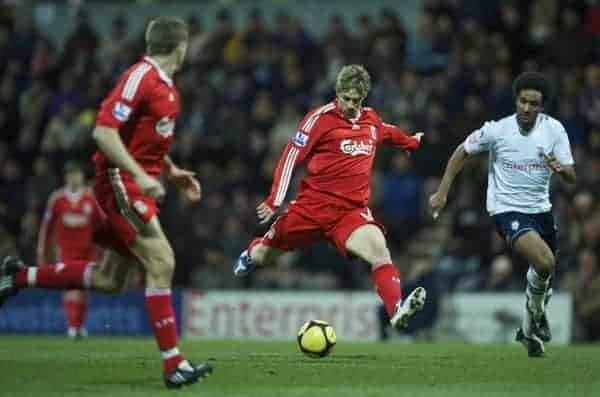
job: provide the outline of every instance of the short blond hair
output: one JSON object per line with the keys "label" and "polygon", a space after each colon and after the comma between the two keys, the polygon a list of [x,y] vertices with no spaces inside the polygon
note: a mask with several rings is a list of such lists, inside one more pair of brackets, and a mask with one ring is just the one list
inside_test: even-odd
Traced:
{"label": "short blond hair", "polygon": [[363,66],[358,64],[350,64],[343,67],[337,76],[335,88],[337,94],[354,90],[361,96],[366,97],[371,89],[371,79],[369,74]]}
{"label": "short blond hair", "polygon": [[156,55],[169,55],[183,42],[188,41],[188,28],[186,23],[181,18],[164,16],[153,19],[148,23],[145,34],[146,48],[146,53],[151,56]]}

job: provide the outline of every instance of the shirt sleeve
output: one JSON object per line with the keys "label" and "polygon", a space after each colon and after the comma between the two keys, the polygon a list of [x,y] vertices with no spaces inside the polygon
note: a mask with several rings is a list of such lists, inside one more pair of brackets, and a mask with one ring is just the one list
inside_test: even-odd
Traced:
{"label": "shirt sleeve", "polygon": [[270,194],[265,203],[274,209],[280,207],[285,198],[291,179],[294,169],[309,155],[325,129],[325,123],[319,113],[309,113],[301,122],[299,128],[287,144],[281,156],[275,169]]}
{"label": "shirt sleeve", "polygon": [[561,124],[561,130],[558,135],[558,138],[553,148],[553,154],[555,158],[559,161],[561,165],[573,165],[574,161],[571,150],[568,135],[566,131]]}
{"label": "shirt sleeve", "polygon": [[152,67],[152,66],[146,63],[140,63],[130,71],[123,74],[119,81],[102,103],[96,119],[96,125],[119,129],[123,124],[127,123],[143,101],[148,91],[149,78],[145,78]]}
{"label": "shirt sleeve", "polygon": [[394,125],[386,123],[381,121],[380,125],[381,131],[381,142],[387,145],[398,147],[405,150],[417,150],[420,146],[420,139],[414,136],[410,136],[402,129]]}
{"label": "shirt sleeve", "polygon": [[491,150],[496,141],[496,128],[497,122],[486,122],[481,128],[472,132],[467,138],[464,142],[464,147],[465,151],[469,154],[475,154]]}

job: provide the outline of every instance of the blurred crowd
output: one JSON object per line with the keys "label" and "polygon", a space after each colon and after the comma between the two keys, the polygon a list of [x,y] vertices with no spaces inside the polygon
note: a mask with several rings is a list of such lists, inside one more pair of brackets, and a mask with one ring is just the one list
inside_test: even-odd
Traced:
{"label": "blurred crowd", "polygon": [[[307,251],[285,256],[277,267],[266,269],[241,283],[231,276],[231,264],[252,236],[266,232],[256,224],[254,206],[268,194],[272,172],[282,149],[306,111],[332,99],[334,78],[344,63],[363,63],[375,80],[368,104],[379,110],[385,120],[413,132],[425,131],[425,147],[413,157],[383,148],[378,155],[374,183],[373,212],[386,221],[393,253],[398,256],[418,229],[428,224],[425,201],[455,146],[486,120],[501,118],[515,111],[510,83],[522,70],[535,69],[544,72],[554,84],[555,96],[547,112],[562,121],[567,130],[577,163],[578,182],[575,188],[556,182],[551,191],[562,238],[555,287],[575,291],[576,313],[584,325],[582,333],[600,329],[600,287],[600,17],[600,1],[554,0],[517,1],[425,0],[413,33],[406,29],[403,16],[388,8],[348,18],[332,14],[322,35],[314,35],[307,27],[309,23],[282,9],[269,23],[258,8],[237,22],[226,8],[213,15],[188,16],[191,33],[187,65],[176,77],[183,104],[172,155],[177,162],[196,171],[203,186],[203,203],[192,206],[171,190],[161,210],[161,219],[176,250],[178,265],[175,283],[203,288],[359,288],[369,286],[368,268],[342,259],[325,243]],[[32,15],[2,7],[0,19],[0,253],[14,252],[32,262],[41,216],[48,194],[62,183],[62,165],[73,157],[89,163],[94,149],[90,135],[98,105],[121,72],[143,54],[143,32],[129,30],[129,16],[114,17],[109,35],[97,34],[92,16],[83,9],[77,13],[77,25],[63,43],[53,42],[39,27]],[[464,172],[452,194],[453,230],[443,255],[418,268],[443,277],[446,290],[522,290],[525,266],[514,261],[495,232],[484,210],[487,169],[485,155]],[[204,27],[208,18],[215,18],[210,30]]]}

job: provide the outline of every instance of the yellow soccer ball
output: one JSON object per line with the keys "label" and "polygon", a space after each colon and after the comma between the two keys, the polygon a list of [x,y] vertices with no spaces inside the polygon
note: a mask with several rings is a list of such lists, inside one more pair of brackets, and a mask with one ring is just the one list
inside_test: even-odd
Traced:
{"label": "yellow soccer ball", "polygon": [[336,335],[332,326],[325,321],[317,320],[310,320],[302,325],[302,326],[298,332],[298,346],[303,353],[312,358],[321,358],[328,355],[336,344]]}

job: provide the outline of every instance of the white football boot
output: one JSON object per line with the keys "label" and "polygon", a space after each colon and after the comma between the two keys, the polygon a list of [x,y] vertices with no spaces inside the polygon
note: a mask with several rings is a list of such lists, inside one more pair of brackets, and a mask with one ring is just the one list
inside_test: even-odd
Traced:
{"label": "white football boot", "polygon": [[417,287],[404,299],[400,301],[396,308],[396,310],[389,323],[395,328],[399,330],[406,327],[410,319],[415,313],[423,308],[426,300],[426,290],[422,287]]}

